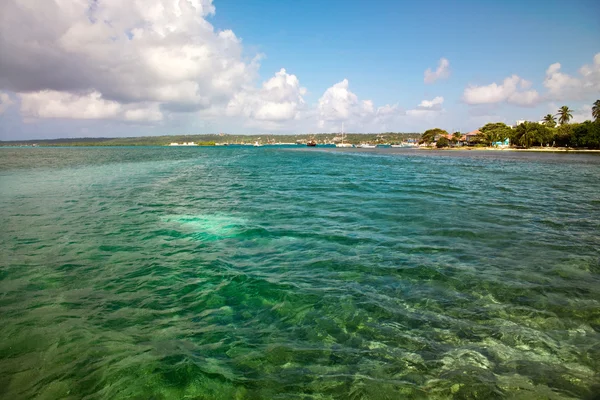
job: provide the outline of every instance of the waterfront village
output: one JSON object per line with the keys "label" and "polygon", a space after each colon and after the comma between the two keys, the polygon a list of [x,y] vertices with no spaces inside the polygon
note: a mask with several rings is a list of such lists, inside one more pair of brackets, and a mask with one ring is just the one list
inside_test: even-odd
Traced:
{"label": "waterfront village", "polygon": [[[343,132],[336,134],[297,135],[295,139],[288,136],[277,136],[279,140],[273,136],[262,138],[263,137],[219,135],[221,139],[210,143],[210,145],[248,145],[252,146],[275,145],[295,145],[349,147],[362,148],[393,147],[436,148],[484,148],[505,149],[514,148],[529,149],[534,147],[548,149],[600,149],[600,100],[596,100],[592,107],[593,122],[589,120],[581,123],[570,123],[574,112],[567,106],[560,107],[556,114],[548,114],[536,122],[519,120],[513,125],[508,125],[502,122],[490,123],[467,133],[455,132],[451,133],[441,128],[430,129],[421,134],[382,133],[378,134],[347,134]],[[202,144],[191,141],[184,142],[171,142],[169,146],[193,146]]]}
{"label": "waterfront village", "polygon": [[580,123],[572,122],[574,110],[565,105],[557,110],[557,114],[548,114],[536,122],[520,120],[511,125],[500,122],[489,123],[469,132],[452,132],[439,128],[428,129],[424,132],[405,133],[395,132],[373,133],[344,133],[343,129],[337,133],[293,134],[265,135],[227,134],[225,133],[211,134],[171,135],[137,137],[73,138],[0,142],[0,146],[128,146],[163,146],[182,147],[205,146],[233,146],[237,145],[254,146],[290,145],[353,148],[370,148],[393,147],[425,149],[486,149],[565,150],[600,150],[600,100],[596,100],[591,107],[593,120],[588,120]]}

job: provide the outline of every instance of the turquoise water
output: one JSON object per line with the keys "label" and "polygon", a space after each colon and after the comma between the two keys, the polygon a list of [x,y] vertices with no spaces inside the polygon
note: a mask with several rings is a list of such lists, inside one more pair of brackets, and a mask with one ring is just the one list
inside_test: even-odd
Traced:
{"label": "turquoise water", "polygon": [[264,147],[260,148],[58,148],[0,149],[0,318],[0,397],[7,399],[462,399],[592,399],[600,390],[600,156],[586,155],[485,152],[444,152],[385,149],[378,151]]}

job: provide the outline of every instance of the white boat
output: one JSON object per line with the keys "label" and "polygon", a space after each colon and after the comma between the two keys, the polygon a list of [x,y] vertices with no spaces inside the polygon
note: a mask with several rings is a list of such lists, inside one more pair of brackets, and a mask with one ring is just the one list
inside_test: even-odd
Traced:
{"label": "white boat", "polygon": [[336,147],[345,148],[350,148],[354,146],[350,143],[344,143],[345,134],[344,133],[344,127],[342,122],[341,141],[342,139],[341,143],[337,143],[336,146]]}
{"label": "white boat", "polygon": [[367,144],[361,144],[356,146],[356,147],[361,148],[366,148],[370,149],[375,148],[378,146],[374,144],[365,143]]}
{"label": "white boat", "polygon": [[392,148],[412,148],[416,146],[412,143],[404,143],[406,142],[399,144],[395,145],[391,145]]}
{"label": "white boat", "polygon": [[255,147],[261,147],[264,146],[257,141],[254,141],[256,142],[252,145]]}

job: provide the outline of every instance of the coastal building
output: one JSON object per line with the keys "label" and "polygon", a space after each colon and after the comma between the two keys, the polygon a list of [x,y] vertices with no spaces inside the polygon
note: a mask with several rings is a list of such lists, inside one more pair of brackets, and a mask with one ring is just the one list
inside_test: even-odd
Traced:
{"label": "coastal building", "polygon": [[[466,136],[462,135],[457,141],[454,137],[453,134],[448,134],[446,135],[440,135],[440,137],[442,136],[446,138],[449,142],[452,147],[459,147],[464,145],[466,140]],[[436,141],[440,138],[436,137]]]}
{"label": "coastal building", "polygon": [[196,143],[194,142],[184,142],[182,143],[172,142],[168,145],[171,146],[196,146]]}
{"label": "coastal building", "polygon": [[511,139],[507,138],[503,141],[494,142],[493,141],[492,146],[497,147],[503,148],[511,146],[510,145],[510,140]]}
{"label": "coastal building", "polygon": [[478,137],[481,133],[482,132],[478,129],[476,129],[476,130],[469,132],[464,135],[465,139],[466,140],[464,140],[467,145],[471,145],[478,141]]}
{"label": "coastal building", "polygon": [[[518,126],[526,122],[530,122],[532,121],[522,120],[517,120],[515,124],[515,125],[512,126],[512,128],[516,128]],[[545,123],[545,121],[544,120],[540,120],[536,123],[544,125]]]}

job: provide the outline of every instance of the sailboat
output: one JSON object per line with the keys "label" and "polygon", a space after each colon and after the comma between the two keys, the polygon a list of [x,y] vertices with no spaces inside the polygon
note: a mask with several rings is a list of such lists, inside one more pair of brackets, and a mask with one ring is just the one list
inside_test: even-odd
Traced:
{"label": "sailboat", "polygon": [[353,147],[353,145],[349,143],[344,143],[345,134],[344,133],[344,126],[342,122],[341,139],[341,143],[337,143],[336,146],[337,147],[346,148]]}

